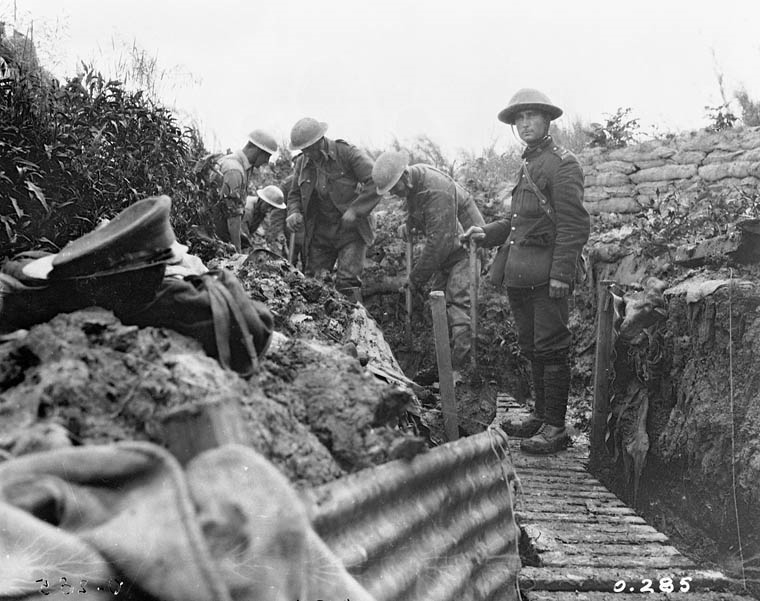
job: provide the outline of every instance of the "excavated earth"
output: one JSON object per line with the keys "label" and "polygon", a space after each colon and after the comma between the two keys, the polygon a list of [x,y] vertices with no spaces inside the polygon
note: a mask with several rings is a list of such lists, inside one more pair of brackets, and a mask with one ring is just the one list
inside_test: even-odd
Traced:
{"label": "excavated earth", "polygon": [[406,409],[415,405],[416,398],[409,388],[374,376],[364,365],[389,353],[381,338],[365,327],[362,340],[376,347],[360,353],[350,340],[357,307],[320,282],[310,280],[266,252],[225,265],[234,269],[252,296],[268,303],[275,315],[276,331],[271,347],[261,361],[259,372],[248,382],[205,355],[196,341],[166,329],[122,325],[111,313],[97,307],[57,316],[49,322],[37,325],[0,345],[0,452],[11,455],[75,444],[96,444],[122,440],[148,440],[166,445],[164,419],[168,410],[189,404],[221,402],[238,406],[245,418],[245,430],[249,444],[269,458],[298,486],[314,486],[366,467],[425,450],[425,442],[413,434]]}

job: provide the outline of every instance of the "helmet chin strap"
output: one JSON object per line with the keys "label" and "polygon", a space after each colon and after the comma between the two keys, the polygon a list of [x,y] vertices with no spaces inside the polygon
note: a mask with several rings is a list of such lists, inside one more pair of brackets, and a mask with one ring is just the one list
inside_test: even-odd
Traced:
{"label": "helmet chin strap", "polygon": [[533,145],[529,145],[516,133],[514,123],[510,126],[511,130],[513,136],[523,147],[527,147],[532,146],[530,147],[538,146],[546,140],[549,135],[549,127],[547,127],[544,134],[540,140]]}

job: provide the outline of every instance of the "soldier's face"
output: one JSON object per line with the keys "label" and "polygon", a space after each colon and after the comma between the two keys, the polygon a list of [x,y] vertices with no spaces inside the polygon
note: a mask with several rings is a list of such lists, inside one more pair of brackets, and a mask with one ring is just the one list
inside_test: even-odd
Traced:
{"label": "soldier's face", "polygon": [[391,194],[401,198],[405,198],[408,196],[409,190],[408,186],[406,184],[406,178],[404,173],[400,179],[389,191]]}
{"label": "soldier's face", "polygon": [[520,137],[526,144],[531,145],[540,141],[548,132],[550,120],[543,112],[534,110],[525,110],[516,114],[515,121],[515,126]]}
{"label": "soldier's face", "polygon": [[318,160],[321,154],[322,142],[323,138],[321,138],[313,144],[307,147],[302,150],[303,154],[308,158],[312,160]]}
{"label": "soldier's face", "polygon": [[253,163],[253,167],[257,168],[267,164],[271,156],[270,154],[262,150],[263,149],[258,149],[257,155]]}

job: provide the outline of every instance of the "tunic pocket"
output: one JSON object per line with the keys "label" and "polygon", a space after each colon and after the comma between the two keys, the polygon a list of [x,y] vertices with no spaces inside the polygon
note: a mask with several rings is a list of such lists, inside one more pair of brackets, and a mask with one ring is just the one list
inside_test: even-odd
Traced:
{"label": "tunic pocket", "polygon": [[553,257],[554,246],[531,246],[516,244],[511,246],[505,274],[507,286],[522,287],[531,287],[548,284]]}

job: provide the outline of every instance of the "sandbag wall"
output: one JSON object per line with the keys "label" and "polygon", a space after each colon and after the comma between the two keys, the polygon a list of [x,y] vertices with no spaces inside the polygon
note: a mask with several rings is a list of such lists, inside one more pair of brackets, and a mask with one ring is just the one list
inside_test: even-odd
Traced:
{"label": "sandbag wall", "polygon": [[651,207],[658,207],[661,200],[669,194],[677,194],[680,202],[687,203],[705,192],[719,192],[730,198],[755,191],[760,183],[760,127],[746,127],[714,132],[693,132],[679,136],[613,150],[594,148],[583,151],[579,156],[585,175],[585,204],[591,215],[602,215],[611,213],[632,214]]}

